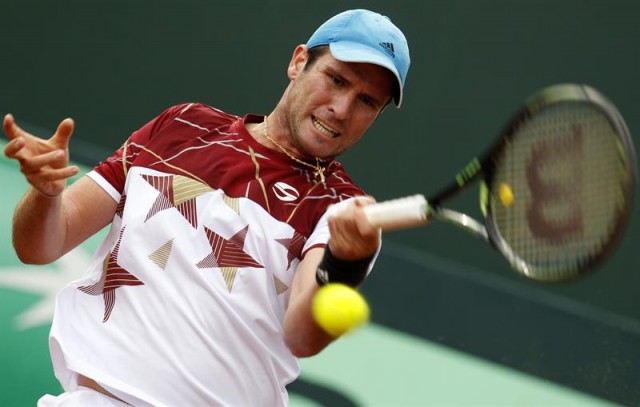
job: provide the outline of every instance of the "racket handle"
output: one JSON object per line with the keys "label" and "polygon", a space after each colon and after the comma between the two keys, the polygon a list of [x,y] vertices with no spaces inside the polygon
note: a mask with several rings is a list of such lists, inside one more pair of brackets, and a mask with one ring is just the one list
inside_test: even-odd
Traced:
{"label": "racket handle", "polygon": [[390,200],[364,207],[364,211],[371,223],[379,227],[385,231],[389,231],[398,229],[418,226],[426,224],[428,220],[427,214],[428,208],[428,203],[424,196],[418,195],[409,196]]}
{"label": "racket handle", "polygon": [[[428,209],[428,203],[423,195],[414,195],[390,200],[363,207],[363,211],[371,223],[385,231],[389,231],[404,228],[419,226],[427,223],[428,219],[427,215]],[[328,211],[330,217],[344,210],[350,203],[349,201],[331,206]]]}

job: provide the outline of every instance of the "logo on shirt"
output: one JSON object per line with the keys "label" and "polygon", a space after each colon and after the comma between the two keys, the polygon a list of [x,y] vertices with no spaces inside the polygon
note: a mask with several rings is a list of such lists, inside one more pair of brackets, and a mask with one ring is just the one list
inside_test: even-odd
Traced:
{"label": "logo on shirt", "polygon": [[280,200],[286,202],[290,202],[294,201],[298,199],[300,194],[296,189],[289,185],[283,182],[277,182],[273,187],[274,195]]}

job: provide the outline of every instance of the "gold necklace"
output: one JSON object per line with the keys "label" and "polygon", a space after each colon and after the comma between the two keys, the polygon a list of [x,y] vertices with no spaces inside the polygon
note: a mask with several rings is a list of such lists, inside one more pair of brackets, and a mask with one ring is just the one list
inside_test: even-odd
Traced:
{"label": "gold necklace", "polygon": [[320,180],[321,184],[325,182],[324,170],[327,169],[319,164],[323,161],[317,157],[315,157],[316,161],[316,165],[315,166],[299,159],[296,157],[285,148],[277,142],[269,135],[268,130],[268,116],[264,116],[264,135],[269,141],[275,145],[285,154],[290,158],[296,162],[303,165],[314,169],[316,175]]}

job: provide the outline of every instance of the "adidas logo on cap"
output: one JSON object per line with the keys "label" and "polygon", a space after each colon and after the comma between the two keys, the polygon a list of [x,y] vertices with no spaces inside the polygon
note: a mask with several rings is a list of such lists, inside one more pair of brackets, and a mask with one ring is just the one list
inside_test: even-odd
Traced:
{"label": "adidas logo on cap", "polygon": [[379,44],[385,51],[388,54],[392,57],[395,58],[395,54],[394,47],[393,43],[389,42],[380,42]]}

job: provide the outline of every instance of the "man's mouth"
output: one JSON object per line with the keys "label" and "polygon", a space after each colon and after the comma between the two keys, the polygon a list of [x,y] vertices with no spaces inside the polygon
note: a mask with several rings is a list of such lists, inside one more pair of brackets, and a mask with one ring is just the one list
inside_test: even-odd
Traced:
{"label": "man's mouth", "polygon": [[333,129],[326,124],[314,117],[312,117],[312,122],[315,128],[320,132],[332,138],[338,137],[340,134],[339,132]]}

